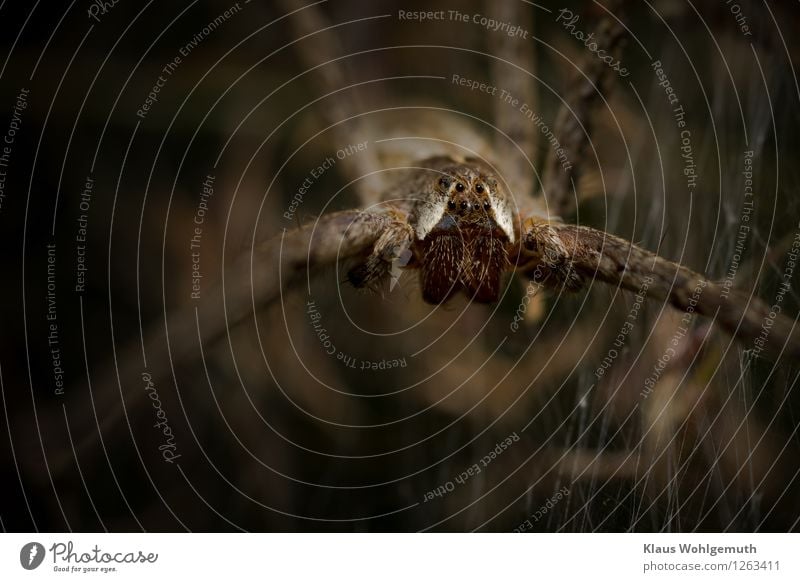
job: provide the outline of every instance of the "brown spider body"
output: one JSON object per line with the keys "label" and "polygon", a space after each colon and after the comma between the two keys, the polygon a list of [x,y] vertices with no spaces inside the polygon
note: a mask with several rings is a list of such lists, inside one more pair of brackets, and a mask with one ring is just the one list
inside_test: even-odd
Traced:
{"label": "brown spider body", "polygon": [[[478,303],[494,303],[500,299],[504,274],[515,269],[554,288],[574,291],[582,288],[586,277],[575,270],[570,259],[571,251],[565,247],[537,198],[523,194],[521,205],[510,195],[505,181],[494,167],[478,157],[465,157],[449,151],[413,163],[403,162],[401,176],[383,192],[383,215],[391,219],[366,259],[348,273],[350,282],[356,286],[377,288],[397,266],[420,269],[421,297],[430,304],[443,304],[463,290],[467,298]],[[461,128],[461,136],[476,144],[481,141]]]}
{"label": "brown spider body", "polygon": [[411,172],[404,175],[386,198],[392,211],[401,215],[400,223],[381,244],[376,244],[376,251],[364,264],[350,271],[350,279],[357,287],[378,280],[390,270],[392,260],[398,260],[405,253],[405,266],[420,268],[423,300],[433,304],[441,304],[463,290],[471,300],[483,303],[495,302],[499,299],[502,277],[510,266],[509,255],[518,237],[515,230],[512,201],[489,165],[476,158],[459,158],[455,156],[437,156],[419,162]]}
{"label": "brown spider body", "polygon": [[501,278],[508,264],[507,247],[515,238],[509,203],[497,180],[486,166],[476,159],[458,160],[444,158],[435,160],[438,172],[428,178],[422,197],[415,199],[409,222],[416,234],[412,249],[416,263],[420,265],[422,296],[427,302],[435,304],[442,303],[463,289],[472,300],[485,303],[498,301]]}

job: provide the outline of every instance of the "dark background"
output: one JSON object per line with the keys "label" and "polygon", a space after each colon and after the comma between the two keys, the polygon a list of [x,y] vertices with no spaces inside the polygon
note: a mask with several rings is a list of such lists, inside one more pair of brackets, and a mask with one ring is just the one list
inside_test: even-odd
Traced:
{"label": "dark background", "polygon": [[[646,402],[638,395],[681,316],[649,304],[612,372],[599,381],[594,376],[632,305],[632,298],[600,288],[542,301],[543,314],[509,336],[508,328],[526,287],[513,284],[497,310],[456,304],[425,320],[413,274],[387,297],[354,291],[331,267],[312,279],[312,295],[340,349],[365,361],[406,357],[411,365],[388,371],[351,370],[324,354],[305,313],[307,291],[300,288],[176,366],[155,386],[174,435],[180,462],[164,462],[155,411],[142,396],[145,365],[116,374],[114,365],[138,351],[142,331],[164,329],[165,316],[188,306],[192,264],[188,244],[204,178],[215,174],[215,190],[203,232],[202,270],[208,286],[247,247],[327,211],[356,206],[352,188],[331,199],[348,181],[339,169],[324,173],[290,225],[281,216],[308,171],[340,146],[326,129],[330,99],[297,110],[327,92],[317,74],[306,71],[292,17],[264,26],[288,12],[282,4],[252,0],[205,38],[170,76],[145,120],[136,115],[165,65],[206,25],[232,5],[224,2],[119,2],[96,22],[86,16],[90,3],[7,1],[0,3],[0,137],[6,133],[19,90],[31,90],[11,156],[0,219],[3,269],[0,319],[2,529],[9,531],[436,530],[510,531],[529,520],[533,531],[787,531],[799,528],[797,363],[751,358],[746,349],[698,319],[682,351]],[[622,18],[632,33],[622,57],[633,75],[608,91],[609,106],[598,111],[593,136],[594,152],[579,186],[587,195],[573,220],[613,232],[721,280],[728,272],[737,239],[743,199],[743,151],[754,150],[756,209],[736,284],[772,303],[800,214],[798,155],[797,8],[792,4],[739,1],[753,35],[744,37],[725,3],[629,2]],[[399,22],[397,10],[432,9],[431,3],[330,1],[318,7],[335,27],[329,49],[335,57],[380,48],[342,60],[348,83],[406,75],[463,76],[489,80],[488,31],[474,24]],[[491,120],[494,101],[441,80],[396,79],[345,90],[352,111],[407,105],[447,107]],[[541,114],[552,123],[572,72],[587,53],[553,18],[561,4],[544,1],[526,26],[535,36]],[[687,113],[702,186],[693,195],[685,192],[679,136],[649,63],[662,61]],[[65,384],[64,395],[55,393],[47,314],[47,244],[55,244],[57,321]],[[88,175],[94,179],[88,223],[86,290],[74,292],[79,202]],[[521,437],[482,471],[440,498],[425,502],[425,494],[453,480],[513,433]],[[603,12],[595,2],[570,2],[584,31],[594,30]],[[531,518],[564,486],[570,493],[536,522]],[[470,14],[486,12],[480,2],[441,4]],[[783,303],[784,314],[796,317],[798,299],[791,289]],[[532,159],[542,163],[548,152],[544,141]],[[123,398],[125,414],[107,416]],[[391,17],[342,24],[382,13]]]}

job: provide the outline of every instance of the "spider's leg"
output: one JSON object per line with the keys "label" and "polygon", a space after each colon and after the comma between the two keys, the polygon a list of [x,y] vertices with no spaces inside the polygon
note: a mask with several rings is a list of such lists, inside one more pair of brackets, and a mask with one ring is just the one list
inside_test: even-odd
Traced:
{"label": "spider's leg", "polygon": [[[553,132],[561,148],[550,148],[545,164],[544,175],[544,193],[550,213],[555,216],[567,216],[574,212],[577,202],[574,190],[577,186],[585,151],[591,139],[591,123],[593,114],[603,103],[603,94],[607,93],[617,74],[602,60],[594,54],[587,54],[583,60],[581,70],[575,72],[567,87],[563,103],[556,116]],[[625,30],[613,13],[622,7],[623,0],[614,0],[607,4],[608,15],[600,21],[599,29],[596,35],[598,50],[619,59]]]}
{"label": "spider's leg", "polygon": [[410,248],[415,233],[405,217],[399,211],[392,211],[387,214],[389,222],[374,245],[370,254],[364,262],[351,269],[348,273],[348,280],[356,287],[360,288],[369,287],[374,289],[390,276],[396,277],[397,268],[407,265],[411,253]]}
{"label": "spider's leg", "polygon": [[[538,111],[537,96],[535,83],[536,67],[533,46],[530,39],[504,34],[490,34],[489,39],[489,51],[492,57],[490,61],[492,81],[494,86],[507,92],[521,104],[515,107],[497,95],[494,101],[494,122],[498,130],[494,138],[495,159],[507,162],[504,166],[504,178],[516,199],[533,195],[534,189],[532,168],[537,150],[537,130],[535,125],[520,113],[520,108],[523,103],[532,111]],[[531,6],[520,1],[507,2],[494,0],[486,0],[486,13],[497,21],[513,23],[522,30],[532,33],[533,13]]]}
{"label": "spider's leg", "polygon": [[[330,22],[318,4],[305,4],[299,0],[281,0],[280,4],[289,13],[287,22],[297,36],[293,44],[308,72],[313,72],[321,82],[319,93],[323,99],[321,109],[339,147],[348,144],[365,143],[367,139],[364,125],[359,118],[352,117],[358,112],[359,96],[352,81],[346,73],[341,47],[336,35],[341,25]],[[349,157],[347,163],[337,164],[346,174],[347,181],[354,181],[363,207],[368,207],[378,202],[383,188],[378,160],[373,147],[368,147]]]}
{"label": "spider's leg", "polygon": [[548,221],[528,218],[523,224],[523,232],[522,243],[525,250],[521,257],[528,262],[522,266],[520,270],[533,280],[554,289],[563,289],[569,291],[577,291],[583,288],[586,282],[586,277],[574,268],[571,259],[570,251],[558,235],[553,224]]}
{"label": "spider's leg", "polygon": [[742,340],[747,340],[754,353],[764,352],[773,356],[783,353],[792,356],[800,356],[800,331],[792,319],[773,310],[758,298],[727,289],[718,283],[681,265],[674,263],[621,238],[588,227],[528,220],[522,243],[531,260],[523,269],[528,271],[536,264],[545,276],[553,276],[569,287],[568,279],[575,277],[574,282],[579,285],[590,280],[597,280],[636,293],[647,287],[648,298],[667,302],[679,310],[714,318],[722,330]]}

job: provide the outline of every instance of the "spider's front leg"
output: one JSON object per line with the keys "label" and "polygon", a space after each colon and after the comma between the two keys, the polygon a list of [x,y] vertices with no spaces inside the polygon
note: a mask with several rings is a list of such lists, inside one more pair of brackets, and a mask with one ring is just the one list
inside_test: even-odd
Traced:
{"label": "spider's front leg", "polygon": [[663,258],[628,241],[602,231],[583,226],[547,222],[540,219],[527,219],[523,223],[518,269],[533,277],[543,278],[550,287],[560,283],[567,289],[579,289],[590,280],[617,286],[628,291],[637,292],[647,280],[649,298],[667,302],[679,310],[712,318],[726,332],[747,342],[756,349],[775,356],[783,354],[800,357],[800,330],[792,319],[772,308],[756,297],[736,291],[729,293],[718,283],[686,267]]}
{"label": "spider's front leg", "polygon": [[411,257],[410,247],[414,239],[414,230],[409,224],[407,215],[403,212],[393,208],[386,212],[389,222],[373,246],[370,253],[364,262],[352,268],[348,273],[348,279],[352,285],[358,288],[370,288],[374,290],[389,276],[394,282],[399,275],[398,269],[408,264]]}
{"label": "spider's front leg", "polygon": [[568,291],[577,291],[583,288],[586,282],[586,277],[576,270],[573,264],[570,250],[559,235],[554,225],[545,219],[529,218],[522,222],[522,235],[520,239],[521,247],[517,253],[518,259],[518,269],[531,279],[555,289],[564,289]]}

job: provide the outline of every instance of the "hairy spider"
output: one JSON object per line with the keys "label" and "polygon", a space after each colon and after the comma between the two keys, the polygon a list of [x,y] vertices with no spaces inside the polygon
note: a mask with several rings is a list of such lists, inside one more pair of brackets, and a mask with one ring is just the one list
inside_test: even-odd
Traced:
{"label": "hairy spider", "polygon": [[[369,255],[348,273],[348,280],[357,287],[376,287],[401,267],[420,269],[422,299],[433,304],[443,303],[462,290],[474,302],[489,303],[499,300],[504,272],[515,270],[551,288],[576,292],[589,281],[601,281],[634,292],[647,280],[651,299],[666,300],[679,310],[689,308],[702,315],[714,317],[721,328],[734,335],[754,338],[771,310],[757,299],[726,293],[723,287],[699,274],[615,236],[588,227],[565,224],[558,215],[566,215],[574,205],[570,187],[579,176],[580,166],[559,167],[555,150],[548,154],[542,193],[535,195],[526,156],[513,155],[505,138],[512,137],[523,148],[535,149],[535,130],[532,124],[523,124],[501,104],[495,123],[502,137],[495,142],[496,156],[464,156],[460,151],[490,151],[468,128],[447,128],[454,140],[443,139],[430,157],[406,160],[410,169],[381,192],[375,192],[374,184],[362,179],[361,198],[366,209],[349,223],[343,214],[320,218],[311,228],[288,235],[299,242],[310,262],[283,257],[295,269],[319,263],[324,248],[329,260],[360,256],[366,251]],[[558,140],[576,161],[588,145],[592,115],[611,81],[609,69],[598,59],[588,58],[585,63],[586,76],[575,80],[556,119]],[[532,56],[511,39],[502,35],[493,37],[494,75],[530,103],[537,103],[531,81],[524,73],[533,70]],[[331,49],[337,40],[318,31],[326,24],[323,14],[294,0],[283,0],[288,11],[302,10],[311,17],[291,21],[299,37],[308,41],[300,47],[308,69],[335,62]],[[767,350],[800,354],[800,339],[789,317],[776,316]],[[607,54],[620,55],[624,30],[618,19],[606,17],[599,24],[597,44]],[[526,8],[519,2],[488,3],[487,10],[503,21],[526,21]],[[379,155],[366,156],[355,169],[355,181],[375,173]],[[331,111],[331,127],[340,128],[338,116],[347,106],[340,102]],[[324,76],[333,96],[344,73]],[[504,63],[513,62],[522,73],[510,77],[500,69]],[[622,1],[609,2],[609,10],[620,10]]]}
{"label": "hairy spider", "polygon": [[358,287],[375,282],[388,273],[392,261],[401,261],[404,252],[409,260],[406,265],[420,267],[423,299],[431,303],[442,303],[462,289],[474,300],[484,303],[498,301],[501,277],[509,264],[509,255],[519,237],[515,232],[511,201],[488,165],[475,158],[458,160],[448,157],[438,157],[419,162],[420,170],[391,191],[392,198],[399,195],[399,201],[392,205],[395,215],[399,217],[379,240],[367,263],[350,271],[350,280]]}
{"label": "hairy spider", "polygon": [[[370,254],[347,274],[350,282],[359,287],[381,285],[397,265],[420,270],[422,299],[439,305],[463,290],[471,300],[481,303],[496,302],[500,297],[502,276],[514,269],[551,288],[577,291],[592,279],[634,291],[650,280],[651,297],[668,300],[677,309],[692,308],[701,315],[716,316],[719,325],[729,333],[754,338],[770,310],[758,300],[726,295],[721,286],[703,276],[613,235],[590,228],[551,221],[528,205],[527,215],[520,212],[492,169],[483,159],[440,156],[418,161],[415,168],[385,192],[386,207],[374,211],[337,213],[321,219],[308,231],[303,229],[287,236],[298,239],[300,249],[309,245],[312,258],[325,247],[338,251],[327,260],[359,255],[366,247]],[[791,320],[777,316],[774,326],[773,349],[784,345],[790,353],[799,349]],[[305,264],[301,258],[296,268],[324,260],[320,257]],[[316,230],[318,243],[311,244]]]}

